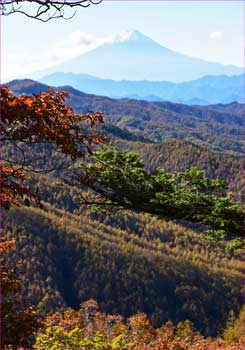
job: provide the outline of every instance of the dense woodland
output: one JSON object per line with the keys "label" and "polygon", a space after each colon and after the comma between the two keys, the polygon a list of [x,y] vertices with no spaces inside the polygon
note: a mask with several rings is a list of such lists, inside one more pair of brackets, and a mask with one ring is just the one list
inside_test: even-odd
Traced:
{"label": "dense woodland", "polygon": [[[8,264],[15,266],[14,270],[21,282],[21,293],[25,307],[35,305],[40,316],[46,317],[43,328],[39,331],[34,349],[50,349],[54,339],[59,339],[61,347],[67,336],[71,340],[70,349],[159,349],[202,350],[215,348],[237,350],[242,349],[242,321],[244,317],[243,301],[243,251],[230,249],[227,241],[215,242],[200,234],[200,227],[184,223],[160,220],[150,215],[128,211],[110,214],[100,214],[89,211],[81,203],[81,189],[62,181],[74,167],[56,170],[65,159],[50,146],[24,145],[26,161],[39,168],[56,169],[48,174],[30,173],[28,183],[34,188],[39,188],[42,208],[34,203],[30,206],[13,207],[3,213],[4,238],[8,240],[15,239],[15,249],[11,249],[6,256]],[[167,171],[184,170],[194,166],[204,171],[206,176],[228,180],[228,190],[237,201],[243,199],[243,161],[241,157],[242,143],[242,105],[227,106],[195,107],[162,103],[145,103],[138,101],[118,101],[83,94],[69,88],[73,108],[79,112],[90,109],[104,111],[107,119],[105,127],[97,127],[96,131],[121,148],[139,153],[144,159],[146,172],[162,166]],[[41,85],[23,81],[9,84],[12,90],[19,93],[39,92]],[[4,147],[3,154],[19,158],[13,147]],[[98,301],[101,312],[94,300],[84,304],[78,313],[79,305],[92,298]],[[222,340],[203,339],[200,334],[206,337],[222,337]],[[86,321],[88,307],[90,319]],[[69,307],[74,309],[62,314]],[[200,141],[200,133],[205,142]]]}

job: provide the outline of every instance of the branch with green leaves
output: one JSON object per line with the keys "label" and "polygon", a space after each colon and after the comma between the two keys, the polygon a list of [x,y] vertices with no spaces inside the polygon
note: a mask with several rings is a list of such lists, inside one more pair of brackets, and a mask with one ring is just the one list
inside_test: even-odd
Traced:
{"label": "branch with green leaves", "polygon": [[76,179],[79,184],[89,188],[88,195],[82,197],[82,204],[90,205],[92,209],[106,212],[121,209],[128,209],[151,214],[166,220],[182,220],[203,225],[207,233],[215,239],[237,239],[241,241],[243,237],[244,213],[244,208],[243,204],[232,199],[232,193],[227,193],[227,188],[224,180],[210,179],[206,178],[203,172],[195,168],[179,172],[170,173],[160,168],[148,174],[144,169],[144,163],[138,154],[125,151],[121,152],[111,146],[106,146],[94,153],[91,162],[83,162],[79,166],[81,173]]}

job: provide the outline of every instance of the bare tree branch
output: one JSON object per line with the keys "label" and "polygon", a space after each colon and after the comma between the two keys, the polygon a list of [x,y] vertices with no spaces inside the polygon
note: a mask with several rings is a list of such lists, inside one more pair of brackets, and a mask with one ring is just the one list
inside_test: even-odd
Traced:
{"label": "bare tree branch", "polygon": [[43,22],[47,22],[52,19],[62,18],[67,20],[73,18],[76,13],[76,9],[80,7],[85,8],[89,7],[91,4],[96,5],[100,4],[104,0],[0,0],[0,15],[8,16],[15,13],[23,14],[29,18],[32,18]]}

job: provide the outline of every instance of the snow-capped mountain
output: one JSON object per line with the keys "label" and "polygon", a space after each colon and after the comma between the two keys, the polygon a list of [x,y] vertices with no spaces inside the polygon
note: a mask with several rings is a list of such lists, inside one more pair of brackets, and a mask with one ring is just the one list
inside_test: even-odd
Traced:
{"label": "snow-capped mountain", "polygon": [[205,61],[201,59],[187,56],[164,47],[147,36],[138,31],[127,31],[106,42],[100,46],[88,52],[44,72],[44,74],[56,72],[65,72],[89,74],[102,78],[118,80],[144,80],[159,81],[163,80],[167,81],[178,82],[187,81],[199,78],[205,75],[236,75],[244,73],[242,68],[229,65],[224,65]]}

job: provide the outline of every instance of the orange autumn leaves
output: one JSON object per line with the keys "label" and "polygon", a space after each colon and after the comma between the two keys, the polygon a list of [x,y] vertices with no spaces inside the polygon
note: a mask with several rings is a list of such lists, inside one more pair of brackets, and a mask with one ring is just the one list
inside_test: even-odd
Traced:
{"label": "orange autumn leaves", "polygon": [[[98,123],[103,123],[102,112],[90,112],[83,114],[75,114],[71,107],[65,104],[65,99],[69,97],[68,92],[56,91],[50,88],[48,92],[42,91],[38,94],[33,94],[33,96],[14,96],[7,86],[2,86],[0,100],[1,124],[1,145],[13,144],[17,145],[21,143],[32,145],[33,144],[52,144],[58,151],[74,160],[84,156],[86,151],[91,152],[91,147],[95,144],[99,144],[104,142],[104,138],[85,130],[89,127],[83,123],[87,121],[91,128]],[[8,210],[11,205],[18,205],[20,199],[23,199],[27,205],[31,197],[35,197],[36,193],[24,185],[25,175],[25,164],[14,162],[6,158],[0,165],[1,177],[1,191],[0,196],[1,206]]]}
{"label": "orange autumn leaves", "polygon": [[175,327],[172,322],[168,322],[158,329],[154,329],[146,315],[143,313],[138,313],[126,319],[119,315],[110,315],[100,312],[96,300],[88,300],[81,305],[79,310],[68,309],[63,312],[58,311],[45,319],[44,326],[37,334],[34,346],[34,350],[46,350],[59,345],[59,349],[80,350],[89,350],[93,349],[104,350],[206,350],[242,350],[244,340],[242,336],[238,340],[227,343],[221,338],[204,338],[199,332],[195,330],[190,321],[181,322]]}

